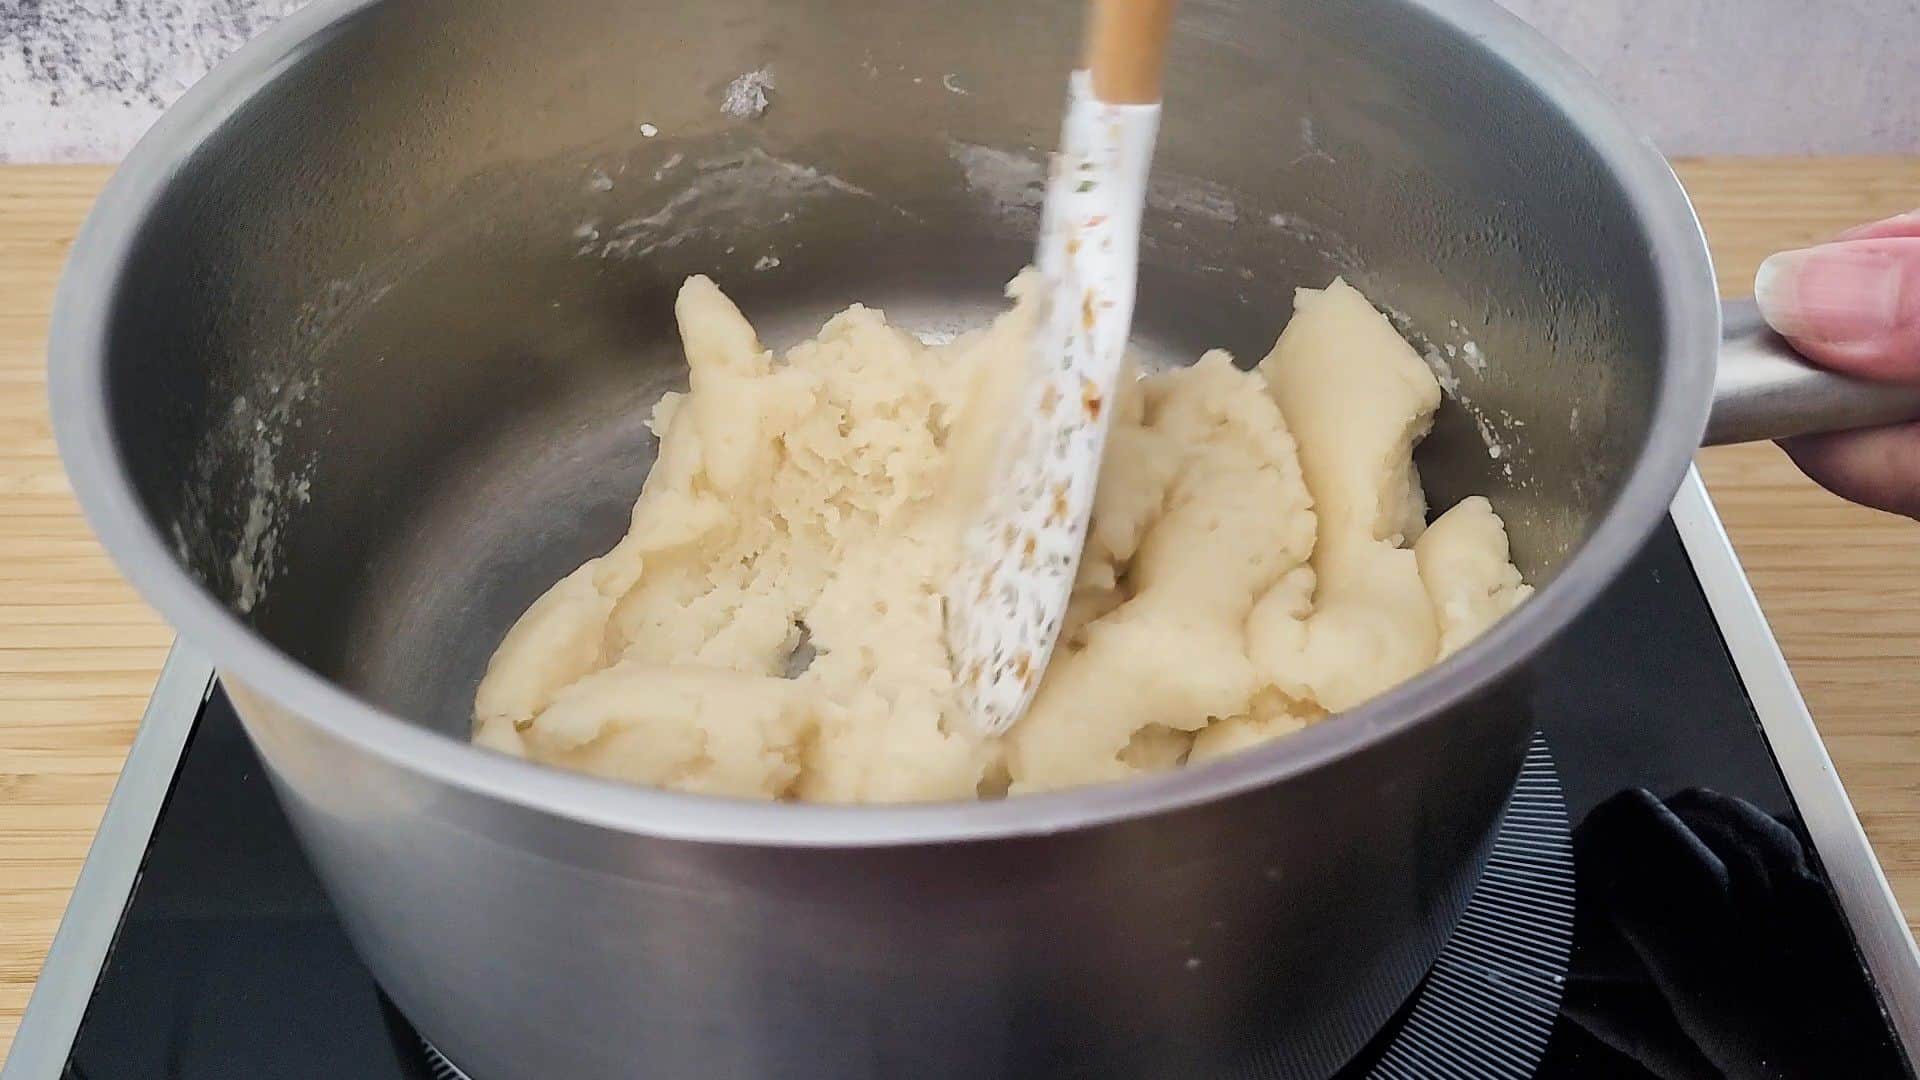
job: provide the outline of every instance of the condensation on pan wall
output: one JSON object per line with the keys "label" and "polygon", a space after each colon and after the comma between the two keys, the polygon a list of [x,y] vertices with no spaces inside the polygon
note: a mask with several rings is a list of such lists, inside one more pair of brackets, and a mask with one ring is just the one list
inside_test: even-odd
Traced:
{"label": "condensation on pan wall", "polygon": [[[1502,0],[1598,74],[1614,95],[1669,154],[1769,154],[1920,153],[1920,0],[1604,0]],[[220,58],[300,4],[302,0],[0,0],[0,162],[111,161],[121,157],[160,111]]]}

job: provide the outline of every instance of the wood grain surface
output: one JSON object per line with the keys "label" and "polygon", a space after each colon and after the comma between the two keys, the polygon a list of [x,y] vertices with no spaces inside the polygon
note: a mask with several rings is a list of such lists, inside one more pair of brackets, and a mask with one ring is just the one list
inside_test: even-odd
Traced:
{"label": "wood grain surface", "polygon": [[[66,249],[107,170],[87,167],[0,167],[0,1055],[10,1041],[171,638],[163,623],[132,594],[92,539],[74,505],[55,453],[45,409],[44,338],[56,278]],[[1842,504],[1804,481],[1772,447],[1741,447],[1703,454],[1709,485],[1910,922],[1920,915],[1920,525]],[[1745,295],[1759,260],[1773,250],[1815,242],[1851,224],[1920,206],[1920,158],[1901,159],[1705,160],[1679,163],[1712,242],[1724,294]]]}

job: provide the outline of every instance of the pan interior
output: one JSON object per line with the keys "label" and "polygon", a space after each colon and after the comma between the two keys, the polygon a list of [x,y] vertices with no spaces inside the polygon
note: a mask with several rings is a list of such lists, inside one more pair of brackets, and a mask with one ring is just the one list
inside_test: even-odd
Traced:
{"label": "pan interior", "polygon": [[[378,705],[440,731],[464,733],[478,675],[507,625],[547,585],[618,538],[655,452],[644,422],[658,395],[685,383],[670,304],[688,273],[713,275],[776,348],[799,340],[855,300],[931,336],[982,324],[1005,305],[999,289],[1028,259],[1075,30],[1070,6],[988,0],[958,26],[937,0],[701,4],[590,0],[563,8],[473,0],[460,4],[377,4],[353,14],[291,62],[169,182],[116,288],[108,365],[114,437],[152,523],[199,579],[284,652]],[[1427,16],[1386,1],[1189,4],[1177,39],[1143,245],[1135,346],[1150,365],[1188,363],[1216,345],[1255,363],[1289,317],[1291,290],[1345,275],[1387,309],[1454,391],[1419,459],[1433,505],[1485,492],[1509,524],[1517,563],[1544,585],[1609,507],[1645,440],[1663,355],[1655,272],[1638,216],[1599,156],[1532,87]],[[732,94],[746,77],[773,84],[762,110]]]}

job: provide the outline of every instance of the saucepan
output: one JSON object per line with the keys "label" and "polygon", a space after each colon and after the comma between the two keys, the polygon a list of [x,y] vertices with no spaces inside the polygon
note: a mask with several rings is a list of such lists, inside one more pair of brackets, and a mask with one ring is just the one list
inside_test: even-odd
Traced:
{"label": "saucepan", "polygon": [[124,162],[79,237],[57,298],[49,375],[58,441],[86,513],[131,580],[215,664],[357,949],[406,1017],[476,1077],[1318,1076],[1337,1068],[1406,997],[1444,941],[1480,868],[1534,725],[1528,662],[1618,574],[1661,517],[1704,433],[1745,439],[1912,415],[1914,397],[1811,372],[1752,326],[1725,352],[1710,260],[1689,202],[1664,161],[1565,58],[1486,0],[1186,0],[1172,50],[1164,126],[1145,226],[1136,339],[1150,362],[1185,363],[1214,345],[1257,360],[1286,320],[1294,286],[1353,280],[1442,368],[1453,393],[1419,459],[1432,504],[1489,493],[1537,595],[1469,648],[1378,700],[1243,756],[1133,782],[987,803],[873,807],[768,805],[625,787],[488,753],[465,742],[475,682],[506,625],[542,588],[619,536],[653,453],[646,406],[683,379],[670,302],[685,274],[714,275],[778,346],[857,299],[926,334],[983,323],[1033,247],[1044,162],[1077,38],[1076,5],[1007,0],[575,0],[318,0],[265,33],[188,93]]}

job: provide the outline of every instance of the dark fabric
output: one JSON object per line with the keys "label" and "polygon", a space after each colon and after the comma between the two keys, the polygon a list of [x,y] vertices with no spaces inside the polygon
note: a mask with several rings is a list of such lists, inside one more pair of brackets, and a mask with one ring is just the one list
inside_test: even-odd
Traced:
{"label": "dark fabric", "polygon": [[1637,788],[1622,792],[1596,807],[1574,834],[1578,879],[1575,949],[1563,1006],[1564,1019],[1617,1055],[1623,1075],[1645,1075],[1667,1080],[1769,1080],[1808,1077],[1876,1078],[1909,1076],[1879,1017],[1879,1005],[1858,978],[1858,958],[1843,918],[1793,829],[1742,800],[1696,788],[1664,802]]}

